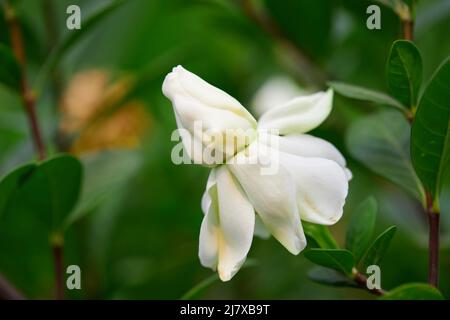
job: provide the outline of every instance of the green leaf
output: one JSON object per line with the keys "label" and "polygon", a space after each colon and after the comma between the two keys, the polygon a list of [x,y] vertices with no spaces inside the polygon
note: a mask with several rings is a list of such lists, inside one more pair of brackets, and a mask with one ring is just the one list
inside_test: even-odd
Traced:
{"label": "green leaf", "polygon": [[306,235],[314,240],[320,248],[329,249],[338,249],[339,247],[336,241],[330,232],[327,226],[310,223],[302,221],[303,228]]}
{"label": "green leaf", "polygon": [[368,248],[374,230],[377,210],[377,203],[374,197],[369,197],[358,206],[355,213],[353,213],[350,219],[349,225],[346,237],[346,248],[352,252],[356,263],[358,263]]}
{"label": "green leaf", "polygon": [[422,80],[422,60],[419,52],[416,46],[411,41],[403,40],[398,40],[393,43],[391,48],[387,64],[387,72],[388,86],[391,94],[404,105],[415,109],[416,104],[419,91]]}
{"label": "green leaf", "polygon": [[408,123],[401,114],[393,110],[387,110],[362,118],[352,124],[346,135],[346,144],[352,156],[363,163],[370,169],[376,173],[406,189],[412,195],[423,202],[425,197],[422,185],[416,174],[412,165],[409,152],[410,144],[410,128]]}
{"label": "green leaf", "polygon": [[304,256],[312,262],[321,266],[333,269],[341,272],[345,274],[350,275],[354,266],[354,260],[353,256],[351,252],[347,250],[335,249],[322,249],[314,248],[304,252]]}
{"label": "green leaf", "polygon": [[130,179],[137,171],[141,164],[140,158],[135,152],[127,151],[110,151],[88,156],[83,159],[83,166],[85,169],[85,178],[83,182],[83,186],[81,195],[79,201],[66,220],[66,227],[72,224],[94,210],[100,205],[106,201],[111,201],[111,198],[125,188]]}
{"label": "green leaf", "polygon": [[379,265],[379,264],[384,256],[397,229],[396,226],[391,226],[378,236],[374,241],[368,250],[363,260],[364,269],[371,265]]}
{"label": "green leaf", "polygon": [[0,218],[4,212],[8,211],[11,201],[15,196],[16,192],[20,189],[23,184],[32,173],[36,166],[35,164],[26,164],[12,171],[0,180]]}
{"label": "green leaf", "polygon": [[330,82],[327,84],[337,92],[346,97],[361,100],[367,101],[375,103],[395,107],[405,113],[406,108],[398,101],[392,97],[384,93],[370,89],[340,82]]}
{"label": "green leaf", "polygon": [[425,90],[419,104],[412,127],[411,138],[411,150],[412,162],[419,177],[425,186],[431,193],[433,197],[437,197],[445,171],[450,165],[450,57],[448,57],[440,66],[432,78]]}
{"label": "green leaf", "polygon": [[6,86],[15,91],[19,91],[20,87],[21,72],[20,67],[10,48],[0,43],[0,83]]}
{"label": "green leaf", "polygon": [[354,281],[351,280],[347,277],[341,273],[335,270],[323,267],[317,266],[309,271],[307,275],[309,279],[313,281],[321,284],[339,287],[357,287]]}
{"label": "green leaf", "polygon": [[9,191],[3,195],[6,199],[1,201],[8,204],[6,214],[15,210],[21,210],[27,212],[36,216],[48,226],[49,233],[58,233],[62,231],[64,221],[76,203],[79,195],[82,177],[82,167],[80,163],[76,158],[66,155],[62,155],[50,159],[36,165],[31,165],[25,169],[21,168],[20,174],[13,174],[7,177],[5,185],[10,186]]}
{"label": "green leaf", "polygon": [[89,31],[93,28],[117,8],[126,2],[125,0],[112,0],[95,11],[88,16],[82,19],[82,25],[80,29],[72,30],[52,51],[45,62],[36,79],[36,90],[39,94],[41,92],[46,81],[54,68],[67,51],[81,39]]}
{"label": "green leaf", "polygon": [[438,289],[430,285],[421,283],[408,283],[410,284],[405,284],[393,289],[386,294],[380,297],[379,300],[444,300],[443,296]]}

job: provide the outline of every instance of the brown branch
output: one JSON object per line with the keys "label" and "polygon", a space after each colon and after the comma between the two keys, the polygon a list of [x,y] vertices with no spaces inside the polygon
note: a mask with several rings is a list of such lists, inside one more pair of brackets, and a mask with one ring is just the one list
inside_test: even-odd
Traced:
{"label": "brown branch", "polygon": [[58,300],[63,300],[64,298],[64,291],[63,268],[63,245],[61,244],[54,244],[52,248],[54,260],[55,278],[55,299]]}
{"label": "brown branch", "polygon": [[402,20],[403,36],[403,37],[405,40],[414,41],[413,29],[414,25],[413,21],[409,20],[404,20],[403,22]]}
{"label": "brown branch", "polygon": [[38,154],[39,159],[42,160],[46,158],[46,152],[37,118],[35,98],[33,93],[28,84],[28,80],[26,74],[26,60],[21,29],[20,25],[17,19],[16,13],[12,7],[6,3],[5,6],[5,15],[10,33],[12,49],[21,71],[20,92],[24,107],[29,123],[34,144]]}
{"label": "brown branch", "polygon": [[365,289],[371,293],[378,296],[382,296],[383,295],[387,292],[380,288],[380,289],[375,288],[373,289],[369,289],[367,286],[367,277],[358,271],[359,270],[354,269],[354,280],[361,288]]}
{"label": "brown branch", "polygon": [[440,213],[434,208],[433,203],[433,199],[430,193],[427,190],[426,195],[426,212],[428,217],[429,229],[429,265],[428,282],[437,288],[439,287],[439,229]]}
{"label": "brown branch", "polygon": [[328,77],[325,73],[315,66],[311,59],[293,42],[286,36],[274,19],[264,11],[256,8],[251,0],[238,0],[238,3],[246,16],[256,23],[268,35],[278,44],[280,48],[284,49],[293,61],[297,69],[296,76],[298,80],[309,85],[321,87],[325,84]]}
{"label": "brown branch", "polygon": [[0,274],[0,300],[25,300],[25,297],[8,281],[5,277]]}
{"label": "brown branch", "polygon": [[[42,160],[46,158],[46,152],[37,118],[35,97],[28,84],[28,81],[26,73],[26,59],[21,28],[13,7],[12,8],[7,2],[5,5],[5,14],[11,38],[11,43],[14,55],[19,64],[21,72],[21,83],[20,92],[26,113],[28,118],[35,147],[37,151],[39,159]],[[54,259],[55,273],[55,295],[56,299],[64,299],[63,266],[63,236],[59,236],[51,240]],[[11,286],[4,286],[6,292],[11,292]],[[6,283],[0,282],[0,287]]]}

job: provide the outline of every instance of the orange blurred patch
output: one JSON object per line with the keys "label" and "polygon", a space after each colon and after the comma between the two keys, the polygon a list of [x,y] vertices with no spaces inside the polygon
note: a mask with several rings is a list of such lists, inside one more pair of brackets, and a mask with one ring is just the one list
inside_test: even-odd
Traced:
{"label": "orange blurred patch", "polygon": [[77,154],[108,149],[129,148],[134,148],[138,146],[144,133],[151,125],[151,118],[144,103],[138,100],[126,101],[125,97],[134,84],[133,79],[127,76],[111,83],[109,73],[102,70],[89,70],[77,74],[69,84],[61,100],[60,108],[62,115],[60,126],[60,133],[65,137],[72,137],[68,148],[72,152]]}

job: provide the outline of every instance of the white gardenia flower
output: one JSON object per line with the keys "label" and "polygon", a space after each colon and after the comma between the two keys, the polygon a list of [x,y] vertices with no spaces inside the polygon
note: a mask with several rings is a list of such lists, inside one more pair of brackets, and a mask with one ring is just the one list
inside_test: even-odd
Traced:
{"label": "white gardenia flower", "polygon": [[[229,281],[244,263],[250,248],[254,234],[265,236],[272,234],[291,254],[298,254],[306,247],[306,238],[302,227],[301,220],[324,225],[334,224],[341,218],[351,176],[341,153],[327,141],[305,134],[322,123],[331,111],[333,94],[332,90],[298,97],[270,109],[260,117],[258,123],[236,99],[178,65],[166,77],[162,87],[164,95],[171,100],[179,129],[187,130],[190,142],[199,147],[213,144],[213,149],[223,155],[224,163],[215,165],[211,170],[201,204],[204,216],[200,231],[199,248],[199,257],[202,265],[217,270],[222,281]],[[232,152],[224,152],[225,147],[210,139],[211,130],[227,136],[223,144],[234,143]],[[264,174],[262,169],[277,161],[277,171],[273,174]],[[240,128],[255,133],[246,135],[245,143],[236,142],[236,138],[243,133]],[[196,121],[202,121],[203,131],[199,134],[194,128]],[[183,142],[187,152],[192,155],[191,150],[183,137]],[[229,129],[237,131],[229,140]],[[210,165],[197,158],[194,163]],[[273,128],[280,133],[276,137],[272,132]]]}

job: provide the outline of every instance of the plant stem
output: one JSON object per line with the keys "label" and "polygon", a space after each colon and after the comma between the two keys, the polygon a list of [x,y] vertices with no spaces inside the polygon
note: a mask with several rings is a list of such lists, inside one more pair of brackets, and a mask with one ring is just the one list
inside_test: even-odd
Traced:
{"label": "plant stem", "polygon": [[61,244],[53,244],[52,248],[53,252],[54,261],[55,275],[55,299],[58,300],[63,300],[64,298],[64,291],[63,268],[63,245]]}
{"label": "plant stem", "polygon": [[[429,247],[428,251],[429,255],[429,259],[428,282],[437,288],[439,287],[439,246],[440,238],[439,234],[440,214],[439,210],[435,209],[432,196],[430,192],[426,190],[426,208],[425,208],[428,220],[429,232]],[[403,38],[410,41],[414,41],[413,31],[414,27],[414,22],[412,17],[411,19],[411,12],[408,19],[402,19],[403,31]],[[414,121],[414,114],[412,114],[412,119],[411,117],[410,122]],[[410,12],[413,11],[410,7]]]}
{"label": "plant stem", "polygon": [[[26,60],[22,34],[19,22],[13,7],[12,8],[7,2],[5,5],[5,14],[11,38],[11,42],[14,55],[19,65],[21,73],[21,78],[20,93],[28,119],[34,144],[37,151],[39,160],[44,160],[46,157],[46,150],[43,141],[41,132],[37,118],[35,96],[29,86],[26,71]],[[63,239],[62,235],[58,235],[51,243],[53,252],[55,272],[55,299],[64,299],[63,262]]]}
{"label": "plant stem", "polygon": [[21,28],[16,16],[14,9],[6,3],[5,6],[5,14],[11,38],[11,43],[14,55],[19,65],[21,71],[20,92],[21,97],[28,120],[30,126],[31,132],[35,147],[37,151],[39,159],[42,160],[46,158],[46,152],[37,118],[35,98],[33,93],[28,84],[28,80],[26,74],[26,61],[22,35]]}
{"label": "plant stem", "polygon": [[404,20],[403,22],[402,20],[403,33],[403,37],[405,40],[414,41],[413,30],[414,22],[410,20]]}
{"label": "plant stem", "polygon": [[[263,10],[256,8],[252,0],[237,0],[238,3],[245,14],[258,25],[278,44],[280,48],[284,49],[288,55],[294,62],[293,69],[297,71],[295,75],[300,81],[312,86],[322,87],[325,85],[328,75],[314,65],[311,59],[304,53],[300,47],[289,39],[272,17]],[[293,68],[289,68],[290,71]]]}
{"label": "plant stem", "polygon": [[358,271],[359,270],[354,269],[353,273],[354,275],[354,280],[361,288],[365,289],[371,293],[378,296],[381,296],[385,294],[387,292],[380,288],[380,289],[375,288],[371,289],[370,290],[367,286],[367,277]]}
{"label": "plant stem", "polygon": [[428,282],[437,288],[439,287],[439,231],[440,213],[434,208],[433,203],[433,199],[430,193],[428,191],[426,194],[427,205],[426,209],[428,218],[429,228],[429,265]]}
{"label": "plant stem", "polygon": [[25,300],[25,297],[8,281],[5,277],[0,274],[0,300]]}

